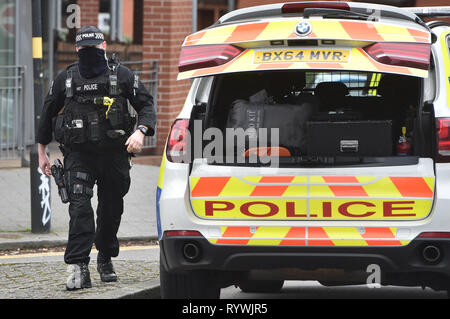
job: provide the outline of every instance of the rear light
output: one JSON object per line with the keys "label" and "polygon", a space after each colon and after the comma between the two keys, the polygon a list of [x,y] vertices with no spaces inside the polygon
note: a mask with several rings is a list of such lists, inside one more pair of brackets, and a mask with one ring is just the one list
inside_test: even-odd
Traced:
{"label": "rear light", "polygon": [[291,3],[287,3],[282,6],[282,13],[303,13],[305,9],[310,8],[318,8],[331,9],[348,10],[349,12],[350,8],[347,3],[339,2],[324,2],[318,1],[316,2],[309,2]]}
{"label": "rear light", "polygon": [[450,162],[450,118],[436,118],[437,140],[437,147],[436,162]]}
{"label": "rear light", "polygon": [[218,45],[203,45],[182,47],[180,56],[179,67],[179,71],[182,72],[196,69],[212,67],[222,65],[232,60],[244,51],[244,49],[236,47],[232,45],[224,44]]}
{"label": "rear light", "polygon": [[170,132],[166,151],[167,159],[171,162],[186,162],[186,157],[189,153],[189,149],[190,137],[188,128],[189,126],[189,119],[177,119],[173,124]]}
{"label": "rear light", "polygon": [[424,232],[420,234],[419,234],[418,238],[450,238],[450,232]]}
{"label": "rear light", "polygon": [[174,230],[172,231],[166,231],[165,233],[166,237],[189,237],[198,236],[202,236],[200,232],[191,230]]}
{"label": "rear light", "polygon": [[426,70],[429,68],[430,58],[431,44],[417,43],[394,43],[383,42],[381,43],[375,43],[363,48],[372,58],[381,63],[391,65],[416,68]]}

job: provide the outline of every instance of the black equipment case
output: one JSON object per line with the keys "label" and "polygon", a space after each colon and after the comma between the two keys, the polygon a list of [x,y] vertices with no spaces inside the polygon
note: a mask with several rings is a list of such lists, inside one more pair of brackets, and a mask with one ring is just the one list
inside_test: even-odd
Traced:
{"label": "black equipment case", "polygon": [[[268,129],[267,143],[270,144],[271,138],[271,128],[279,128],[279,145],[274,145],[287,148],[293,154],[305,154],[306,150],[306,123],[310,118],[312,114],[312,104],[306,102],[300,105],[286,104],[251,103],[245,100],[235,100],[232,104],[228,118],[227,125],[228,128],[242,128],[245,130],[252,128],[257,129],[264,128]],[[265,145],[268,146],[275,146],[273,145]]]}
{"label": "black equipment case", "polygon": [[373,156],[391,156],[393,152],[392,127],[392,121],[388,120],[383,120],[379,121],[343,121],[339,122],[321,121],[313,121],[307,122],[307,144],[308,156]]}

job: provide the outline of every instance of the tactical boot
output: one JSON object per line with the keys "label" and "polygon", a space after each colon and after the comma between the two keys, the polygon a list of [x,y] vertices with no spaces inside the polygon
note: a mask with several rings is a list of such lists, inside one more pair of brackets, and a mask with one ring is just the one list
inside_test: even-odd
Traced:
{"label": "tactical boot", "polygon": [[117,276],[114,270],[113,265],[111,259],[111,257],[105,255],[100,252],[99,251],[97,258],[97,269],[100,275],[101,281],[104,282],[113,282],[117,281]]}
{"label": "tactical boot", "polygon": [[87,263],[79,263],[77,264],[70,264],[67,269],[69,276],[66,282],[66,289],[70,291],[75,290],[86,288],[90,288],[92,287],[88,265]]}

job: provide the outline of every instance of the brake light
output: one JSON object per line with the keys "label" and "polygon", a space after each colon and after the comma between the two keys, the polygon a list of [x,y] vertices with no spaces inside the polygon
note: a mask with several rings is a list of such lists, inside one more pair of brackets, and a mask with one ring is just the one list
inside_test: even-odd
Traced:
{"label": "brake light", "polygon": [[188,153],[188,148],[190,140],[188,128],[189,124],[189,119],[177,119],[173,124],[170,132],[166,151],[167,159],[171,162],[182,162],[186,157]]}
{"label": "brake light", "polygon": [[232,45],[224,44],[218,45],[203,45],[182,47],[180,56],[179,67],[180,72],[196,69],[212,67],[222,65],[232,60],[242,53],[244,49],[236,47]]}
{"label": "brake light", "polygon": [[200,232],[191,230],[174,230],[172,231],[166,231],[165,233],[166,237],[187,237],[198,236],[202,236]]}
{"label": "brake light", "polygon": [[384,42],[380,43],[374,43],[364,48],[364,51],[368,53],[372,58],[381,63],[391,65],[416,68],[428,70],[430,61],[431,44],[417,43],[401,43]]}
{"label": "brake light", "polygon": [[331,9],[348,10],[349,12],[350,8],[347,3],[339,2],[323,2],[317,1],[319,2],[309,2],[291,3],[287,3],[282,6],[282,13],[303,13],[305,9],[310,8],[320,8]]}
{"label": "brake light", "polygon": [[450,162],[450,118],[436,118],[437,140],[437,151],[436,162]]}
{"label": "brake light", "polygon": [[420,238],[450,238],[450,232],[423,232],[417,237]]}

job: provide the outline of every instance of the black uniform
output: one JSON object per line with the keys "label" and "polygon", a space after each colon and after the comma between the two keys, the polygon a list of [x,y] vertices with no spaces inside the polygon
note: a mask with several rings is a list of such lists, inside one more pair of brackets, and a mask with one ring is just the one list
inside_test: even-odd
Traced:
{"label": "black uniform", "polygon": [[[127,99],[138,114],[138,125],[144,125],[148,127],[147,135],[153,135],[156,119],[153,103],[153,98],[134,73],[122,65],[110,64],[106,72],[94,78],[86,79],[80,75],[78,64],[75,63],[59,74],[55,80],[46,98],[41,117],[36,142],[46,145],[51,142],[53,129],[55,134],[55,139],[60,142],[64,157],[65,176],[70,198],[69,212],[70,216],[69,237],[64,259],[67,264],[88,263],[92,243],[95,242],[96,248],[106,256],[114,257],[118,255],[119,248],[117,233],[123,211],[123,197],[128,192],[130,184],[129,166],[129,155],[124,144],[132,132],[134,125],[133,118],[128,114]],[[94,184],[97,184],[98,194],[97,221],[97,229],[95,229],[94,215],[91,203]]]}

